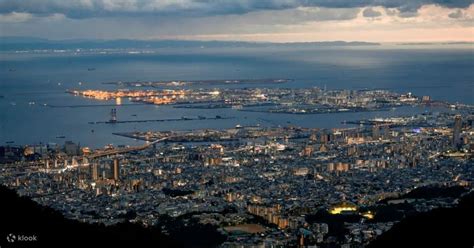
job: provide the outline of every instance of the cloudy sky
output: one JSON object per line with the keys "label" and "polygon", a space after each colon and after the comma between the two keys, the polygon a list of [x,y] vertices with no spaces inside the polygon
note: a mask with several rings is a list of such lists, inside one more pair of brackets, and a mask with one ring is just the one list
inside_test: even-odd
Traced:
{"label": "cloudy sky", "polygon": [[474,41],[474,0],[469,0],[0,0],[0,36],[30,36],[54,39],[115,39],[119,38],[136,39],[181,39],[204,40],[234,40],[288,42],[342,40],[351,41],[399,42]]}

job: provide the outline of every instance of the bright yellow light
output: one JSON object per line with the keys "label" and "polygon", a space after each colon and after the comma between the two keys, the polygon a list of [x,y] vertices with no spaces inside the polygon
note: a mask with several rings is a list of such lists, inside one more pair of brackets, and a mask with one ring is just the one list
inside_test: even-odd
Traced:
{"label": "bright yellow light", "polygon": [[348,211],[355,211],[358,209],[355,207],[336,207],[332,208],[329,212],[331,214],[341,214],[341,212]]}
{"label": "bright yellow light", "polygon": [[370,211],[363,213],[362,216],[368,219],[373,219],[374,218],[374,214]]}

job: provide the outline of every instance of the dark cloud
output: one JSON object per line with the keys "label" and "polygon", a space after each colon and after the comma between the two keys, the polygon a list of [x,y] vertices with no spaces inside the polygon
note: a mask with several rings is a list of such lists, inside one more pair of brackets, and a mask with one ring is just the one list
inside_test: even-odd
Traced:
{"label": "dark cloud", "polygon": [[460,10],[456,10],[458,11],[453,12],[448,15],[448,17],[455,19],[458,19],[463,17],[463,12]]}
{"label": "dark cloud", "polygon": [[409,18],[416,17],[420,14],[416,11],[400,11],[402,12],[398,13],[398,16],[402,18]]}
{"label": "dark cloud", "polygon": [[374,17],[378,17],[382,15],[382,13],[371,8],[366,8],[362,13],[364,17],[372,18]]}
{"label": "dark cloud", "polygon": [[303,9],[298,8],[294,9],[291,9],[275,11],[255,12],[249,13],[245,15],[231,16],[228,17],[230,23],[234,23],[237,25],[245,25],[250,19],[253,24],[264,25],[273,25],[278,24],[283,25],[287,25],[317,21],[349,20],[356,18],[360,10],[356,8],[305,8]]}
{"label": "dark cloud", "polygon": [[174,16],[178,17],[183,16],[203,16],[229,14],[240,14],[262,10],[273,10],[292,9],[298,7],[314,7],[343,8],[364,7],[381,6],[391,8],[397,8],[402,12],[414,13],[421,6],[427,4],[436,4],[448,7],[465,8],[472,4],[472,0],[234,0],[178,0],[174,1],[152,0],[40,0],[0,0],[0,13],[24,12],[39,15],[48,15],[54,13],[59,13],[71,18],[82,18],[116,16],[136,16],[151,15]]}

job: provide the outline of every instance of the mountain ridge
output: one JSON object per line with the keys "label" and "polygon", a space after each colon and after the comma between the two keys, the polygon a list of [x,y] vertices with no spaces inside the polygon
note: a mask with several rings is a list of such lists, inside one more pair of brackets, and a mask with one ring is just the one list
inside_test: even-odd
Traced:
{"label": "mountain ridge", "polygon": [[238,47],[246,48],[261,47],[298,47],[296,48],[311,47],[348,46],[377,46],[381,43],[358,41],[332,41],[310,42],[292,42],[286,43],[264,42],[230,41],[221,41],[213,40],[209,41],[195,40],[188,40],[168,39],[158,40],[122,39],[103,40],[101,39],[80,39],[54,40],[32,37],[10,36],[0,37],[0,50],[23,50],[46,49],[123,49],[134,49],[173,48],[215,48]]}

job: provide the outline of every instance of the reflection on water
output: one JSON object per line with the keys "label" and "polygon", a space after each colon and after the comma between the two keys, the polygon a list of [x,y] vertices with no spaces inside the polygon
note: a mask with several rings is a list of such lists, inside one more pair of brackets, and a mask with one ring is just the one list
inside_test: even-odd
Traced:
{"label": "reflection on water", "polygon": [[[430,110],[410,107],[399,108],[393,111],[306,115],[274,114],[238,111],[238,109],[188,109],[149,105],[129,105],[127,98],[103,102],[72,96],[64,92],[68,89],[116,89],[112,86],[101,82],[124,81],[223,79],[291,78],[296,80],[290,83],[271,85],[244,84],[220,87],[318,87],[357,89],[366,88],[383,88],[401,92],[410,91],[418,95],[429,95],[434,99],[474,104],[472,81],[474,77],[474,58],[472,50],[435,51],[431,50],[372,50],[356,49],[295,51],[233,50],[228,52],[207,50],[188,54],[170,52],[152,55],[92,55],[84,56],[12,55],[4,56],[0,62],[0,93],[4,97],[0,99],[0,145],[12,140],[17,144],[56,142],[62,143],[66,140],[72,140],[91,147],[98,147],[108,144],[134,144],[142,142],[113,135],[114,132],[157,130],[183,130],[207,128],[229,128],[238,125],[251,125],[260,124],[265,126],[290,125],[325,128],[346,126],[342,122],[365,118],[407,115]],[[117,109],[117,119],[124,120],[159,119],[220,115],[234,119],[112,124],[88,124],[92,122],[109,120],[112,106]],[[110,106],[72,108],[59,108],[53,106],[106,104]],[[14,72],[4,68],[15,68]]]}

